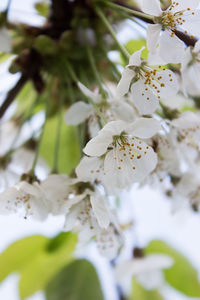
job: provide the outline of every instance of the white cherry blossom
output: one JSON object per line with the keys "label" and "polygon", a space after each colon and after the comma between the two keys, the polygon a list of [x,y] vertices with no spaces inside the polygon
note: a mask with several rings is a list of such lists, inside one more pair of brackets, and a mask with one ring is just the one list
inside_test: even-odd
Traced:
{"label": "white cherry blossom", "polygon": [[12,145],[14,141],[15,140],[18,133],[19,129],[13,121],[8,121],[6,122],[0,122],[0,156],[2,156],[6,154],[9,150],[11,150]]}
{"label": "white cherry blossom", "polygon": [[105,201],[104,197],[87,189],[82,193],[82,201],[78,203],[74,202],[71,206],[66,216],[66,220],[64,228],[67,231],[78,229],[79,231],[81,226],[85,231],[89,231],[87,236],[90,238],[93,235],[95,230],[100,226],[102,228],[107,229],[109,225],[110,221],[108,216],[109,216],[108,208]]}
{"label": "white cherry blossom", "polygon": [[141,5],[143,12],[148,14],[154,16],[154,24],[148,25],[147,36],[147,46],[150,52],[156,54],[162,58],[167,63],[181,63],[184,53],[184,42],[179,39],[175,34],[175,30],[179,30],[189,34],[198,35],[200,34],[200,10],[197,9],[200,1],[198,0],[193,0],[189,1],[185,0],[173,0],[169,6],[166,10],[162,10],[160,6],[160,1],[156,0],[142,0],[142,5]]}
{"label": "white cherry blossom", "polygon": [[75,186],[78,180],[70,178],[68,175],[64,174],[50,174],[45,180],[41,182],[41,188],[42,188],[45,195],[46,201],[46,203],[48,207],[49,213],[53,214],[54,215],[63,215],[68,212],[69,208],[73,205],[79,202],[84,198],[84,194],[76,195],[76,191]]}
{"label": "white cherry blossom", "polygon": [[155,171],[159,178],[165,178],[167,174],[169,174],[175,176],[180,176],[182,173],[182,168],[183,156],[178,142],[176,132],[171,132],[164,135],[159,135],[155,136],[154,141],[155,146],[156,148],[156,152],[158,156],[158,162]]}
{"label": "white cherry blossom", "polygon": [[[31,123],[28,122],[24,123],[22,127],[18,126],[17,122],[15,122],[15,121],[11,119],[7,121],[0,120],[0,156],[4,156],[5,154],[11,150],[16,149],[23,145],[27,140],[31,138],[33,127],[32,129]],[[39,130],[40,126],[39,122],[34,122],[36,123],[35,127],[37,128],[34,128]]]}
{"label": "white cherry blossom", "polygon": [[[183,113],[182,113],[179,118],[175,119],[171,122],[171,126],[174,127],[177,131],[177,135],[179,139],[180,142],[185,144],[189,147],[193,148],[199,151],[200,143],[199,145],[200,135],[200,121],[199,114],[197,114],[193,112],[187,111]],[[188,152],[189,156],[191,153],[189,150]]]}
{"label": "white cherry blossom", "polygon": [[140,114],[144,115],[147,114],[152,114],[159,106],[159,99],[162,97],[171,97],[175,95],[178,91],[178,83],[175,75],[171,70],[164,69],[160,66],[154,67],[149,66],[147,62],[141,58],[142,49],[132,54],[130,58],[129,63],[123,71],[121,79],[118,84],[117,90],[119,95],[122,96],[129,92],[131,89],[129,99],[131,100],[138,110]]}
{"label": "white cherry blossom", "polygon": [[170,268],[173,264],[173,259],[169,256],[161,254],[153,254],[139,258],[133,258],[132,260],[128,260],[122,263],[117,265],[115,269],[115,276],[118,282],[122,284],[127,282],[129,280],[134,276],[138,281],[148,289],[153,289],[158,288],[162,284],[164,280],[162,270]]}
{"label": "white cherry blossom", "polygon": [[[93,106],[91,103],[87,103],[82,101],[79,101],[75,103],[67,110],[65,117],[66,123],[69,125],[78,125],[80,124],[90,117],[94,112]],[[102,100],[101,95],[97,92],[90,91],[87,87],[80,82],[78,82],[78,86],[82,92],[86,97],[90,99],[96,104],[100,103]]]}
{"label": "white cherry blossom", "polygon": [[[109,96],[105,101],[100,94],[89,90],[86,86],[79,82],[78,85],[81,90],[85,96],[91,100],[96,105],[98,104],[99,109],[106,119],[110,120],[117,120],[117,119],[129,121],[133,121],[136,114],[132,106],[123,99],[118,99],[117,97]],[[95,111],[94,106],[90,103],[86,103],[82,101],[79,101],[71,105],[71,106],[67,111],[65,117],[66,124],[71,125],[78,125],[82,123],[88,119],[89,120],[88,125],[89,123],[89,130],[92,134],[90,135],[94,136],[93,132],[97,134],[100,129],[98,119],[98,115]],[[94,127],[96,130],[94,131]]]}
{"label": "white cherry blossom", "polygon": [[[1,163],[0,174],[1,174],[0,179],[0,192],[2,192],[7,188],[12,186],[18,183],[22,174],[27,173],[31,170],[33,163],[35,155],[34,151],[24,148],[20,148],[16,150],[9,156],[7,158],[0,158],[0,160],[2,159],[5,163]],[[38,158],[38,168],[41,168],[44,172],[45,173],[48,169],[45,163],[42,158]]]}
{"label": "white cherry blossom", "polygon": [[175,185],[172,191],[172,196],[173,204],[172,209],[173,207],[173,211],[177,211],[184,207],[184,208],[193,207],[196,209],[199,209],[200,201],[200,179],[199,168],[199,164],[198,162],[195,168],[193,168],[192,174],[190,171],[185,173],[180,179],[180,180],[177,185]]}
{"label": "white cherry blossom", "polygon": [[86,180],[99,177],[103,177],[104,182],[111,188],[117,188],[121,189],[130,187],[135,182],[140,182],[154,169],[157,163],[157,156],[151,147],[142,140],[152,137],[160,128],[160,124],[157,120],[148,118],[141,118],[130,124],[123,121],[113,121],[106,124],[96,137],[89,141],[83,151],[92,158],[83,158],[76,170],[78,178],[81,178]]}
{"label": "white cherry blossom", "polygon": [[45,200],[45,196],[38,182],[33,182],[32,184],[22,181],[14,186],[7,189],[2,193],[0,195],[0,214],[4,214],[17,213],[25,218],[32,217],[39,220],[44,220],[48,215],[48,209]]}
{"label": "white cherry blossom", "polygon": [[79,243],[84,244],[90,240],[91,238],[96,237],[97,241],[97,246],[101,254],[111,259],[115,257],[121,246],[121,239],[120,232],[117,231],[116,226],[113,215],[108,206],[105,197],[98,192],[97,190],[93,192],[87,189],[82,194],[82,201],[72,204],[70,209],[66,214],[64,229],[66,231],[70,231],[72,230],[79,233]]}

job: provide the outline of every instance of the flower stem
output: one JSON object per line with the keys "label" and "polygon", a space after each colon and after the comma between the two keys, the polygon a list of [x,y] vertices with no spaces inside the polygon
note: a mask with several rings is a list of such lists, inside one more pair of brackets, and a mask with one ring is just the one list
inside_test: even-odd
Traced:
{"label": "flower stem", "polygon": [[42,125],[42,130],[40,135],[37,147],[34,159],[31,171],[30,173],[33,174],[35,173],[35,169],[39,156],[41,144],[44,133],[46,122],[46,121],[45,119],[43,126]]}
{"label": "flower stem", "polygon": [[102,50],[108,61],[112,68],[112,71],[113,75],[117,81],[118,82],[120,80],[121,76],[121,74],[117,68],[116,64],[108,57],[108,51],[102,41],[101,46]]}
{"label": "flower stem", "polygon": [[72,79],[74,81],[77,83],[79,82],[79,80],[76,75],[76,74],[73,69],[71,65],[66,58],[65,63],[65,64]]}
{"label": "flower stem", "polygon": [[118,46],[123,55],[126,59],[129,59],[130,56],[128,52],[123,45],[119,42],[117,37],[112,27],[105,16],[101,9],[98,7],[96,7],[96,12],[102,21],[109,31],[112,36],[114,40]]}
{"label": "flower stem", "polygon": [[42,127],[41,133],[39,139],[37,147],[35,154],[35,155],[33,163],[32,168],[30,172],[31,175],[34,175],[36,166],[39,156],[41,145],[44,134],[46,124],[47,120],[47,113],[48,107],[48,103],[46,103],[46,110],[44,123]]}
{"label": "flower stem", "polygon": [[12,0],[8,0],[8,2],[6,10],[6,20],[8,18],[8,14],[10,9]]}
{"label": "flower stem", "polygon": [[153,21],[154,17],[152,16],[141,12],[124,6],[110,2],[104,1],[109,7],[114,8],[115,8],[122,11],[122,10],[127,13],[135,16],[136,17],[143,19],[146,19],[150,21]]}
{"label": "flower stem", "polygon": [[97,69],[94,58],[91,48],[87,45],[86,48],[87,53],[90,64],[95,77],[100,89],[101,94],[102,92],[103,97],[106,97],[106,93],[103,87],[101,78]]}
{"label": "flower stem", "polygon": [[54,158],[53,170],[52,172],[54,173],[58,173],[58,161],[59,155],[60,139],[61,135],[62,119],[62,106],[63,102],[61,98],[59,100],[58,117],[57,115],[58,122],[57,125],[57,132],[55,145]]}
{"label": "flower stem", "polygon": [[[99,116],[105,125],[107,122],[105,118],[99,109],[96,103],[91,99],[87,97],[88,101],[93,105],[95,111]],[[73,69],[68,61],[66,59],[66,65],[68,69],[68,71],[73,80],[78,83],[79,81],[79,80],[76,75]],[[96,66],[94,64],[94,66],[96,70]],[[98,75],[98,72],[97,73]]]}
{"label": "flower stem", "polygon": [[123,11],[122,13],[121,11],[121,15],[137,24],[139,26],[146,31],[147,28],[143,23],[138,20],[139,19],[131,16],[127,13]]}
{"label": "flower stem", "polygon": [[69,77],[68,78],[68,73],[66,77],[65,75],[66,81],[68,92],[69,101],[72,105],[76,100],[76,99],[73,88],[72,87],[72,83]]}

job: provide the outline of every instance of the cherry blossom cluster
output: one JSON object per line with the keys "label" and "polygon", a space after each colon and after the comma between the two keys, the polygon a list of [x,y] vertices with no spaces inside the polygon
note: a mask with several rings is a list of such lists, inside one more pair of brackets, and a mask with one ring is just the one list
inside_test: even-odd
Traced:
{"label": "cherry blossom cluster", "polygon": [[[117,255],[123,244],[123,233],[117,217],[117,209],[111,205],[110,197],[115,197],[125,190],[129,190],[136,183],[142,185],[149,184],[158,188],[173,199],[174,208],[177,209],[185,203],[197,210],[200,200],[200,115],[194,99],[200,99],[200,42],[197,40],[194,46],[187,47],[183,41],[175,34],[177,30],[198,38],[200,31],[200,12],[197,8],[200,1],[194,0],[171,1],[169,6],[164,11],[160,6],[160,0],[144,0],[139,2],[143,13],[153,17],[153,23],[147,26],[147,38],[148,58],[144,59],[142,54],[144,47],[130,55],[129,60],[123,69],[120,80],[116,84],[103,82],[99,88],[93,89],[78,80],[76,88],[82,92],[83,98],[71,105],[67,110],[65,116],[66,125],[78,126],[85,123],[87,134],[87,140],[82,151],[83,155],[72,176],[61,174],[50,174],[45,180],[39,180],[35,177],[21,176],[29,171],[33,162],[29,152],[18,145],[9,162],[6,170],[0,171],[4,180],[0,187],[0,213],[5,214],[18,211],[24,218],[33,217],[43,221],[49,214],[56,215],[65,215],[64,231],[78,231],[80,243],[84,243],[94,238],[101,253],[111,258]],[[2,156],[9,152],[14,137],[5,132],[13,125],[11,121],[5,121],[0,151]],[[27,165],[20,164],[22,171],[15,165],[23,160]],[[8,34],[2,29],[1,40]],[[20,151],[24,151],[20,158],[16,158]]]}

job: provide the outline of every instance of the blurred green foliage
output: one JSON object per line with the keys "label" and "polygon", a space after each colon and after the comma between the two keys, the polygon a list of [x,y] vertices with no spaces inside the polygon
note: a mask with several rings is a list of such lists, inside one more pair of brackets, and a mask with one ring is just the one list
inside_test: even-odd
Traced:
{"label": "blurred green foliage", "polygon": [[49,283],[46,289],[46,299],[49,300],[103,300],[104,298],[96,271],[93,265],[89,261],[85,260],[76,260],[62,269]]}
{"label": "blurred green foliage", "polygon": [[156,290],[147,290],[142,287],[135,279],[133,279],[132,284],[132,293],[130,298],[128,299],[131,300],[164,300],[160,293]]}
{"label": "blurred green foliage", "polygon": [[62,233],[53,238],[49,238],[42,236],[31,236],[18,241],[9,246],[0,256],[0,281],[4,280],[10,273],[16,272],[20,274],[19,288],[20,298],[24,299],[30,296],[39,290],[43,290],[51,278],[65,265],[73,260],[73,254],[77,241],[77,235],[70,233]]}
{"label": "blurred green foliage", "polygon": [[168,269],[163,270],[165,277],[166,281],[174,288],[183,293],[187,296],[192,297],[200,297],[200,283],[198,277],[198,273],[197,271],[188,260],[188,259],[176,250],[171,247],[166,243],[160,240],[153,240],[145,249],[145,254],[153,254],[158,253],[165,254],[169,256],[173,259],[174,263],[172,267]]}
{"label": "blurred green foliage", "polygon": [[[60,143],[58,159],[58,168],[61,173],[69,173],[75,168],[79,161],[80,157],[78,138],[77,132],[77,128],[70,126],[66,126],[65,121],[64,123],[64,116],[62,119],[62,123],[60,137]],[[55,144],[57,132],[57,116],[48,119],[46,124],[41,146],[41,150],[40,154],[45,160],[51,168],[53,167],[54,159]]]}

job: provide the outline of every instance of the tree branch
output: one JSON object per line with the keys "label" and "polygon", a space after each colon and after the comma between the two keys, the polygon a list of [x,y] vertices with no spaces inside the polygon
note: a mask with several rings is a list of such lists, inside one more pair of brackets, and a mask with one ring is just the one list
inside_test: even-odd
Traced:
{"label": "tree branch", "polygon": [[184,42],[187,46],[192,46],[193,48],[195,44],[198,40],[198,39],[190,37],[190,36],[181,31],[177,30],[175,32],[176,36]]}
{"label": "tree branch", "polygon": [[0,107],[0,119],[2,118],[7,109],[11,104],[14,100],[23,87],[27,81],[28,79],[28,77],[24,75],[22,75],[16,84],[8,93],[6,98],[3,103]]}

